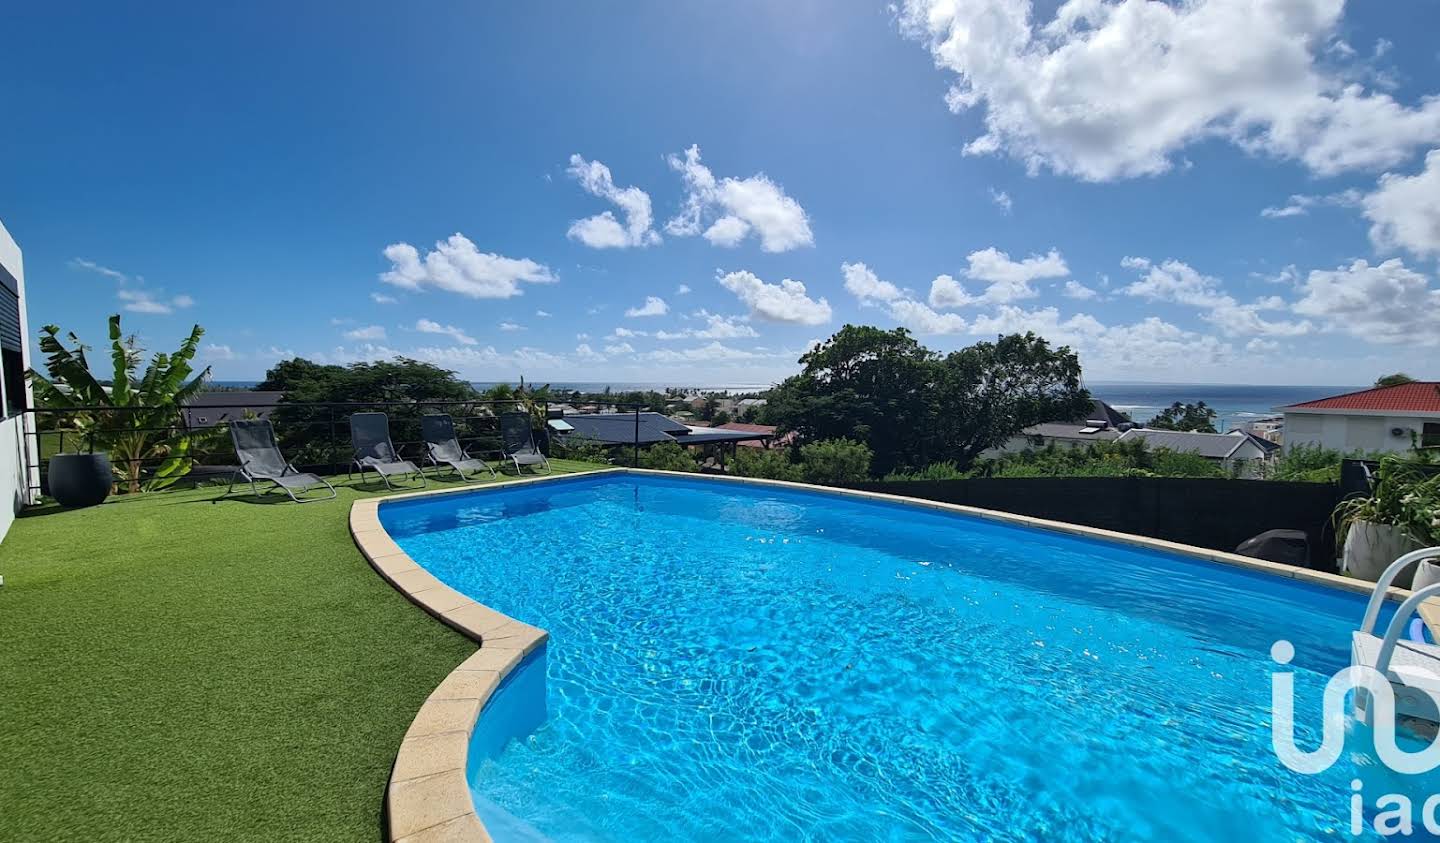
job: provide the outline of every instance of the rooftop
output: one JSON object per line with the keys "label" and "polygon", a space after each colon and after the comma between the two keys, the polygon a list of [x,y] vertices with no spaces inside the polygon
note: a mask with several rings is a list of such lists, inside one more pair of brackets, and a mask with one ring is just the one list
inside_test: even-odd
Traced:
{"label": "rooftop", "polygon": [[1440,382],[1428,381],[1419,381],[1410,383],[1374,388],[1320,399],[1277,408],[1281,411],[1364,411],[1394,413],[1440,413]]}
{"label": "rooftop", "polygon": [[1120,435],[1117,440],[1142,439],[1152,448],[1165,448],[1171,451],[1183,453],[1195,453],[1201,456],[1214,459],[1230,459],[1248,442],[1264,453],[1269,453],[1268,442],[1237,430],[1227,433],[1207,433],[1134,428]]}

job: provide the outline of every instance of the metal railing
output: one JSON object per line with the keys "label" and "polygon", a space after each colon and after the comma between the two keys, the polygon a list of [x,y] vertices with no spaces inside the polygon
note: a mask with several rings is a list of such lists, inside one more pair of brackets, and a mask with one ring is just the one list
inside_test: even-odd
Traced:
{"label": "metal railing", "polygon": [[[48,487],[49,459],[56,454],[106,451],[118,475],[131,476],[127,466],[135,466],[134,475],[142,486],[171,455],[155,451],[133,455],[138,448],[115,447],[115,439],[130,436],[136,441],[162,442],[188,435],[194,464],[188,476],[192,483],[230,473],[237,463],[228,430],[229,422],[257,415],[271,420],[282,453],[301,470],[330,475],[350,474],[352,455],[348,419],[352,413],[376,411],[387,413],[393,443],[401,456],[423,464],[425,452],[420,431],[420,416],[432,413],[450,413],[462,447],[483,458],[499,457],[503,450],[499,421],[502,413],[518,411],[530,413],[536,443],[547,456],[584,447],[586,455],[595,453],[583,439],[566,444],[546,423],[558,413],[557,401],[527,401],[503,400],[332,402],[291,402],[244,404],[192,404],[177,408],[89,406],[26,409],[32,423],[26,426],[39,462],[28,489],[44,493]],[[625,443],[604,442],[610,462],[618,461],[618,453],[628,448],[630,465],[640,464],[641,416],[651,405],[626,402],[588,402],[634,415],[633,441]]]}

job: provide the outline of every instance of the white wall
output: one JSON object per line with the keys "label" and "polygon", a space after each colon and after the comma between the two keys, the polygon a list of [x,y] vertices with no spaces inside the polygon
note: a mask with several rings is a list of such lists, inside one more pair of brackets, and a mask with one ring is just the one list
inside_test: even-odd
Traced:
{"label": "white wall", "polygon": [[[1299,444],[1317,444],[1323,447],[1342,451],[1397,452],[1408,450],[1412,445],[1411,431],[1419,438],[1424,424],[1440,422],[1440,418],[1396,415],[1389,416],[1350,414],[1287,412],[1285,416],[1283,441],[1286,448]],[[1400,436],[1394,436],[1391,432],[1395,427],[1406,431]]]}
{"label": "white wall", "polygon": [[[38,484],[38,457],[34,438],[25,434],[32,423],[31,415],[21,415],[0,421],[0,540],[4,537],[13,522],[15,515],[24,504],[34,502],[30,487]],[[16,280],[19,300],[19,317],[22,342],[22,364],[27,370],[30,366],[28,318],[22,255],[20,248],[2,224],[0,224],[0,267]],[[33,399],[27,382],[25,406],[33,406]],[[3,412],[3,382],[0,382],[0,412]]]}

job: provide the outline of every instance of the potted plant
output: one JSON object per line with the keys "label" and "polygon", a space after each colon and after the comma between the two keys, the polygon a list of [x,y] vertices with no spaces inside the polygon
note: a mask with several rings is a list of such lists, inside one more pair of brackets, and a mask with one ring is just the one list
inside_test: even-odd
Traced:
{"label": "potted plant", "polygon": [[105,453],[82,453],[53,455],[49,460],[47,476],[49,493],[62,507],[73,508],[92,506],[102,503],[109,495],[112,487],[112,467]]}
{"label": "potted plant", "polygon": [[[1388,455],[1381,460],[1369,497],[1351,498],[1341,502],[1334,512],[1337,537],[1343,537],[1342,571],[1352,576],[1374,582],[1397,557],[1421,547],[1431,535],[1431,528],[1420,530],[1421,514],[1425,509],[1425,487],[1436,478],[1420,469],[1429,459],[1418,460],[1399,455]],[[1410,587],[1414,570],[1401,573],[1394,584],[1406,588]]]}

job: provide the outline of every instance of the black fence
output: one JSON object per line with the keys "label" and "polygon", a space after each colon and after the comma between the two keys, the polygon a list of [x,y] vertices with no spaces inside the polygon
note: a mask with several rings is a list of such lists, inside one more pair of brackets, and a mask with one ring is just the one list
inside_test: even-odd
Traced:
{"label": "black fence", "polygon": [[1336,553],[1330,515],[1342,496],[1339,484],[1246,480],[1179,478],[1089,478],[1036,477],[1030,478],[984,478],[935,481],[872,482],[848,487],[976,507],[1130,533],[1224,551],[1233,551],[1242,541],[1270,529],[1304,530],[1310,543],[1310,568],[1334,570]]}
{"label": "black fence", "polygon": [[[459,441],[473,456],[497,460],[502,450],[499,419],[503,413],[526,412],[531,416],[536,442],[547,455],[565,448],[552,441],[548,420],[559,414],[550,402],[523,402],[515,399],[494,401],[281,402],[273,405],[193,404],[180,408],[88,406],[27,409],[34,420],[30,431],[39,459],[39,484],[30,488],[47,493],[49,460],[54,454],[106,452],[119,475],[132,465],[142,486],[170,456],[165,450],[123,445],[124,440],[154,443],[187,436],[194,465],[186,480],[191,483],[229,474],[236,462],[228,428],[229,422],[255,415],[270,419],[283,455],[301,470],[331,475],[351,472],[352,449],[348,416],[362,412],[386,412],[393,442],[401,456],[422,465],[425,451],[419,425],[423,414],[450,413]],[[635,415],[635,441],[627,446],[611,447],[606,455],[614,461],[639,464],[641,404],[607,403],[616,411]]]}

